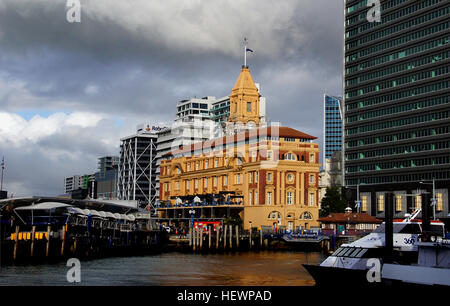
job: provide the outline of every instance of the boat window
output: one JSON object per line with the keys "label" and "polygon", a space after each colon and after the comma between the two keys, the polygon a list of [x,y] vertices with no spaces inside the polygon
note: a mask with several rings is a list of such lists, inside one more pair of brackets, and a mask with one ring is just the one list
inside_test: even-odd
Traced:
{"label": "boat window", "polygon": [[421,232],[421,230],[419,224],[406,224],[400,231],[399,233],[405,233],[416,234],[420,234]]}
{"label": "boat window", "polygon": [[344,248],[339,248],[331,255],[334,256],[339,256],[340,253],[344,251]]}
{"label": "boat window", "polygon": [[350,253],[355,249],[352,248],[348,248],[345,253],[344,253],[340,256],[344,257],[348,257]]}
{"label": "boat window", "polygon": [[347,250],[347,248],[340,248],[335,252],[334,252],[333,256],[342,256],[342,254],[344,254]]}
{"label": "boat window", "polygon": [[358,248],[356,249],[354,249],[354,251],[350,253],[349,253],[348,257],[355,257],[360,251],[360,249]]}
{"label": "boat window", "polygon": [[367,249],[362,249],[353,257],[360,258],[367,252]]}
{"label": "boat window", "polygon": [[[403,232],[404,233],[408,233],[410,232],[405,232],[403,231],[405,226],[408,225],[412,225],[414,224],[409,224],[403,223],[405,224],[399,223],[395,223],[397,224],[393,224],[393,232],[395,233],[399,233]],[[375,233],[385,233],[386,227],[385,228],[385,223],[384,223],[380,225],[372,232]]]}
{"label": "boat window", "polygon": [[431,225],[430,227],[430,231],[435,234],[440,236],[444,236],[444,227],[439,225]]}

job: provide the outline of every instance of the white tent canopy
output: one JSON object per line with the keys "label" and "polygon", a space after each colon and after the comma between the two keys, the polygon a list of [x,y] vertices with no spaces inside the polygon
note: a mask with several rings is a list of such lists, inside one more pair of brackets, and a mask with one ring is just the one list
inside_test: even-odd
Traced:
{"label": "white tent canopy", "polygon": [[117,219],[116,218],[116,216],[110,212],[107,212],[105,213],[106,217],[111,218]]}
{"label": "white tent canopy", "polygon": [[201,199],[197,196],[194,197],[194,202],[197,203],[201,202]]}
{"label": "white tent canopy", "polygon": [[83,210],[77,207],[70,207],[69,210],[70,213],[80,214],[84,215],[84,214]]}
{"label": "white tent canopy", "polygon": [[59,208],[67,208],[72,206],[67,204],[55,202],[42,202],[44,203],[34,204],[36,205],[23,206],[15,208],[15,210],[47,210]]}

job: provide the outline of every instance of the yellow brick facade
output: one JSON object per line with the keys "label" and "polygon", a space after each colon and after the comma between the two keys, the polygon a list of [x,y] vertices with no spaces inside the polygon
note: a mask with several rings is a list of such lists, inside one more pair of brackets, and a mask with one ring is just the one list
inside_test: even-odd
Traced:
{"label": "yellow brick facade", "polygon": [[[230,96],[230,122],[255,123],[256,128],[171,151],[161,163],[160,188],[160,201],[170,207],[175,205],[177,200],[189,198],[197,197],[204,198],[212,196],[217,198],[221,206],[242,207],[238,214],[243,220],[243,228],[267,226],[277,227],[284,226],[289,229],[318,227],[319,200],[318,196],[319,154],[318,144],[313,142],[315,137],[287,127],[259,127],[259,94],[247,67],[243,67]],[[167,210],[162,209],[159,216],[163,217]],[[230,196],[234,197],[232,206],[229,204]]]}

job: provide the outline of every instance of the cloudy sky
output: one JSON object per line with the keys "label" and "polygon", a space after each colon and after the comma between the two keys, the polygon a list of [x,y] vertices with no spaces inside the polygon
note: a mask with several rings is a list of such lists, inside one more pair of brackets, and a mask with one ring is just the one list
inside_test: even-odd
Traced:
{"label": "cloudy sky", "polygon": [[254,80],[261,84],[261,92],[267,99],[267,112],[269,119],[314,135],[322,141],[322,104],[324,90],[331,94],[342,95],[341,80],[343,26],[342,1],[326,0],[81,0],[81,23],[69,23],[66,18],[67,0],[0,0],[0,157],[5,156],[6,166],[4,188],[18,196],[33,195],[57,195],[63,193],[63,178],[76,174],[92,173],[96,170],[97,158],[106,155],[118,155],[120,138],[134,132],[137,124],[145,122],[153,124],[170,123],[174,119],[177,101],[191,97],[215,96],[220,97],[228,95],[238,76],[243,63],[242,40],[246,36],[254,53],[248,53],[248,63]]}

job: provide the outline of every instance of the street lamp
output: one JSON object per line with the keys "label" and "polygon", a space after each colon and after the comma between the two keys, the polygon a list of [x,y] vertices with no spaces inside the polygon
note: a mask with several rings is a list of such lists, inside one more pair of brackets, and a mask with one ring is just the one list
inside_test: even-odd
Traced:
{"label": "street lamp", "polygon": [[193,223],[193,219],[195,212],[195,211],[196,210],[192,209],[188,211],[190,212],[189,213],[191,217],[190,222],[190,227],[193,228],[194,222]]}
{"label": "street lamp", "polygon": [[433,186],[432,197],[433,214],[433,220],[435,220],[435,209],[436,205],[435,190],[435,180],[433,177],[432,183],[426,183],[422,181],[419,182],[419,184],[427,185],[431,185]]}

